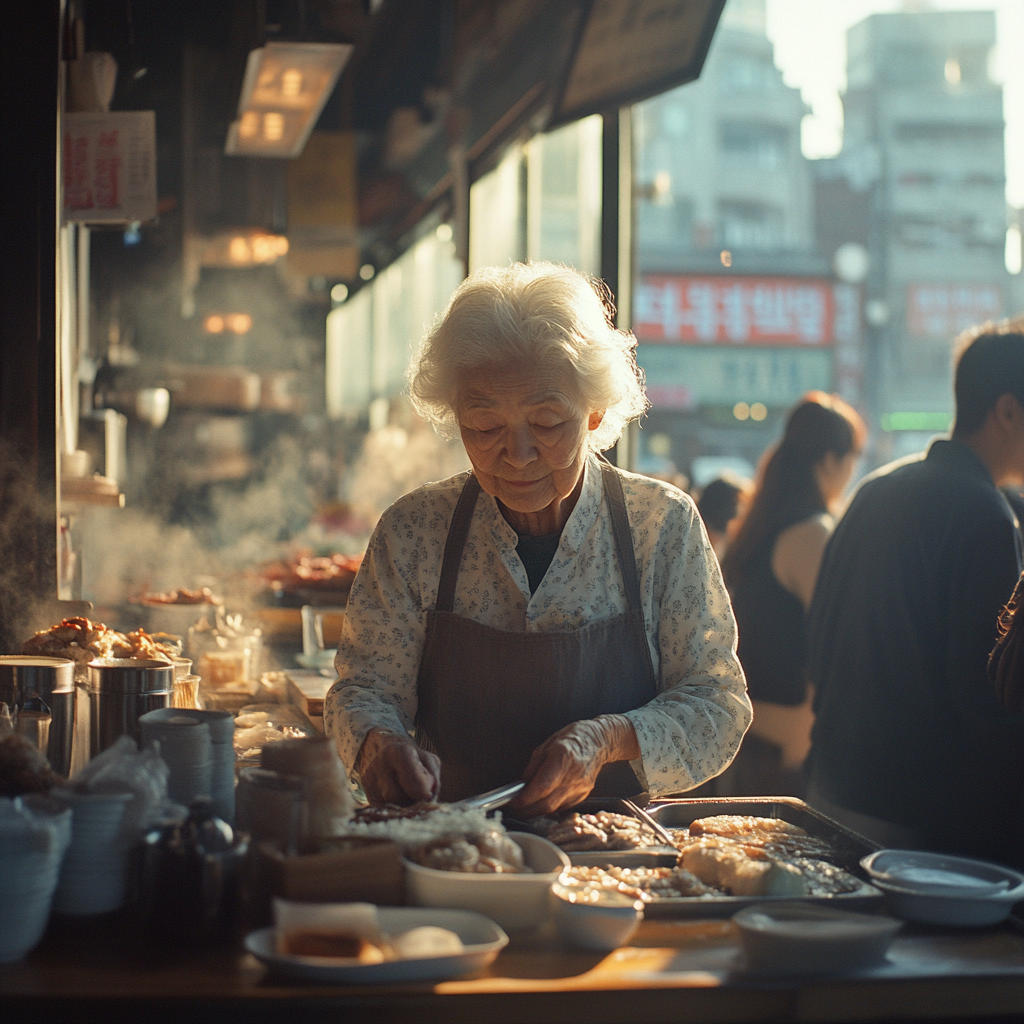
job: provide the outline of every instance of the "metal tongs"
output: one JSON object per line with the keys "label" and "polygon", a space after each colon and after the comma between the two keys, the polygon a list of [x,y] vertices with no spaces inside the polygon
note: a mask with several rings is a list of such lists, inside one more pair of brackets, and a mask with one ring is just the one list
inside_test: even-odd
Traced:
{"label": "metal tongs", "polygon": [[480,809],[486,812],[503,806],[525,787],[526,783],[522,781],[517,781],[484,793],[472,796],[456,802],[454,806]]}

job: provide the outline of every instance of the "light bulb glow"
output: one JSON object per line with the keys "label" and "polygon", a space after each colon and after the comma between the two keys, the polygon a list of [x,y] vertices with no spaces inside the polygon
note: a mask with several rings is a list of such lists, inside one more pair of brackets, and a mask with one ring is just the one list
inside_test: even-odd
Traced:
{"label": "light bulb glow", "polygon": [[207,333],[216,334],[222,333],[225,327],[224,318],[219,315],[214,314],[207,317],[204,321],[204,329]]}
{"label": "light bulb glow", "polygon": [[250,248],[248,242],[244,236],[234,236],[229,243],[229,257],[232,262],[241,263],[247,263],[250,259]]}
{"label": "light bulb glow", "polygon": [[259,116],[257,112],[249,110],[243,113],[239,126],[239,135],[243,138],[250,139],[257,135],[259,128]]}
{"label": "light bulb glow", "polygon": [[240,335],[248,333],[251,329],[253,324],[252,317],[246,313],[237,313],[228,315],[225,319],[228,328],[233,334]]}
{"label": "light bulb glow", "polygon": [[284,118],[282,114],[275,111],[264,113],[263,122],[263,134],[265,139],[270,142],[276,142],[282,140],[284,133]]}
{"label": "light bulb glow", "polygon": [[283,73],[281,79],[281,90],[282,94],[286,99],[293,100],[297,98],[302,90],[303,78],[301,72],[296,69],[292,68]]}

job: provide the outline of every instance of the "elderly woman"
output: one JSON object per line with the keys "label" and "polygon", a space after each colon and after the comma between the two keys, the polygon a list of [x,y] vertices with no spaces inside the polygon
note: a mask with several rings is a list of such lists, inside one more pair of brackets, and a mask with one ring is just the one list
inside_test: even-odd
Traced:
{"label": "elderly woman", "polygon": [[347,767],[360,779],[369,801],[407,803],[435,797],[453,801],[522,778],[528,782],[512,806],[521,815],[545,814],[594,795],[665,793],[690,789],[727,767],[751,719],[730,605],[713,555],[690,498],[670,485],[616,470],[596,454],[614,444],[626,423],[647,406],[632,335],[614,329],[602,297],[586,277],[568,268],[545,263],[479,270],[462,284],[410,367],[410,394],[417,409],[449,436],[461,435],[473,471],[414,490],[384,512],[352,590],[336,664],[339,675],[325,702],[325,722]]}

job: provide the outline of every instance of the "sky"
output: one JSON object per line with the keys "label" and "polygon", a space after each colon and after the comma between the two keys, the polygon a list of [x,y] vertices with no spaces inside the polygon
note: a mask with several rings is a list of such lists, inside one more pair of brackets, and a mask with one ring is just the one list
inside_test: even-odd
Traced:
{"label": "sky", "polygon": [[802,140],[805,156],[813,158],[836,155],[842,143],[842,108],[840,95],[845,86],[846,30],[872,13],[927,8],[938,10],[996,10],[997,41],[992,64],[992,76],[1004,88],[1004,114],[1006,121],[1007,199],[1014,207],[1024,207],[1024,0],[936,0],[908,4],[899,0],[766,0],[768,34],[775,47],[775,61],[788,84],[801,89],[805,102],[813,109],[803,123]]}

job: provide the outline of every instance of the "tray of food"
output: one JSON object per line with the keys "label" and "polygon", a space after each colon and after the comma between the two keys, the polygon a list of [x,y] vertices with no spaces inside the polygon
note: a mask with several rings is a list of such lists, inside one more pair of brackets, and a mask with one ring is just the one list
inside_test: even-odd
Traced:
{"label": "tray of food", "polygon": [[644,900],[646,917],[725,917],[748,905],[765,900],[805,900],[855,906],[880,903],[883,893],[868,883],[858,860],[878,847],[796,799],[780,797],[670,800],[638,812],[668,834],[673,844],[674,860],[667,857],[654,863],[637,863],[636,856],[596,849],[574,857],[567,879],[575,884],[611,887]]}
{"label": "tray of food", "polygon": [[670,835],[638,805],[628,799],[594,798],[585,801],[568,812],[552,817],[535,818],[528,821],[520,821],[505,813],[504,820],[509,828],[541,835],[564,851],[574,865],[597,863],[612,853],[619,866],[657,866],[674,865],[679,857]]}

